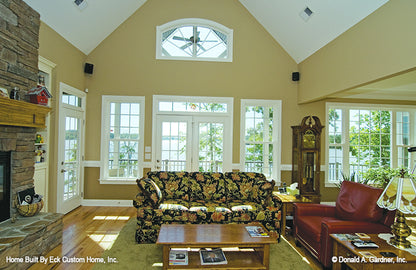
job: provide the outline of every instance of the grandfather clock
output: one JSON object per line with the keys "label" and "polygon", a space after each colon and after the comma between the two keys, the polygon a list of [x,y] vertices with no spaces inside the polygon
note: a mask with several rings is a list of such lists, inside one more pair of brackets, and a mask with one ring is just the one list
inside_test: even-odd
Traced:
{"label": "grandfather clock", "polygon": [[324,126],[322,126],[318,117],[316,116],[307,116],[303,118],[300,126],[292,126],[293,135],[292,158],[292,182],[297,182],[300,193],[300,195],[309,199],[315,203],[320,203],[320,182],[321,150],[321,132]]}

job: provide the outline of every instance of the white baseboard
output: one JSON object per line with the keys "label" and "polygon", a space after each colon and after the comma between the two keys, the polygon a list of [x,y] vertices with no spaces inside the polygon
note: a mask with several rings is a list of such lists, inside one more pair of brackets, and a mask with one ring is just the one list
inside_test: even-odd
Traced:
{"label": "white baseboard", "polygon": [[134,200],[116,200],[104,199],[100,200],[96,199],[83,199],[81,203],[82,206],[99,206],[118,207],[129,207],[129,206],[133,207],[133,203],[131,202]]}

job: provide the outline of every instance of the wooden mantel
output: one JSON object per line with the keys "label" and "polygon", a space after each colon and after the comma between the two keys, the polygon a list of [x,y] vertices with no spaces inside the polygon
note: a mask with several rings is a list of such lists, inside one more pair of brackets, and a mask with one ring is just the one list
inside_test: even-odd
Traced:
{"label": "wooden mantel", "polygon": [[16,100],[0,97],[0,125],[18,126],[29,127],[41,128],[45,128],[45,123],[47,114],[51,111],[50,107],[34,104],[28,102]]}

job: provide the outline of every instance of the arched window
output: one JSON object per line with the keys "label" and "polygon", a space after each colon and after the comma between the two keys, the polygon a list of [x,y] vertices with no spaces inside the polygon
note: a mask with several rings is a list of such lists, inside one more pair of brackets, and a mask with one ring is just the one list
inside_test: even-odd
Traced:
{"label": "arched window", "polygon": [[232,52],[233,30],[215,22],[203,19],[190,18],[177,20],[156,27],[157,36],[156,45],[156,59],[188,60],[209,61],[213,61],[232,62]]}

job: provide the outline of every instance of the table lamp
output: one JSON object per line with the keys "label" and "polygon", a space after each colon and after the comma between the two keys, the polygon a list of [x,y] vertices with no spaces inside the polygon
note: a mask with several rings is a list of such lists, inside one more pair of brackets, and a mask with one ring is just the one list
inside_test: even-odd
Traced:
{"label": "table lamp", "polygon": [[406,223],[404,214],[416,214],[416,181],[410,177],[405,177],[406,172],[402,169],[399,176],[393,177],[384,190],[377,202],[377,206],[390,210],[396,210],[396,216],[395,221],[391,228],[394,236],[390,239],[390,243],[400,248],[409,248],[412,244],[406,239],[411,233],[411,229]]}

